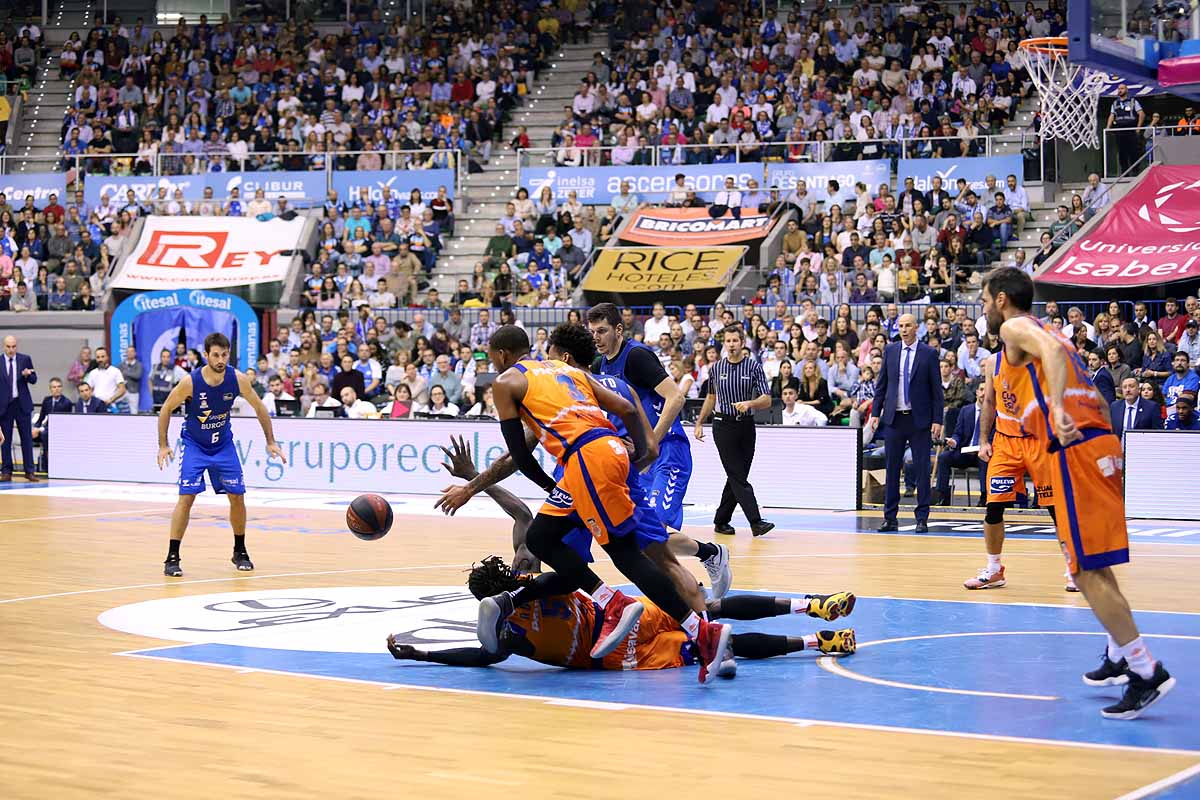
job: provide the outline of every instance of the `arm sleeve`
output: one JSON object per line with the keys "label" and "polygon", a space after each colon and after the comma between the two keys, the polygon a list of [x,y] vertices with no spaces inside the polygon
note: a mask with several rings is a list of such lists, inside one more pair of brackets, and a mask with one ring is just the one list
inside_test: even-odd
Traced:
{"label": "arm sleeve", "polygon": [[554,480],[544,471],[531,452],[526,442],[524,428],[519,419],[510,419],[501,421],[501,430],[514,462],[518,468],[525,476],[548,492],[556,485]]}
{"label": "arm sleeve", "polygon": [[626,360],[625,375],[626,380],[634,386],[643,389],[652,390],[669,376],[659,360],[649,349],[642,347],[633,347]]}
{"label": "arm sleeve", "polygon": [[507,654],[492,654],[482,647],[475,648],[466,647],[426,652],[423,661],[453,666],[472,667],[484,667],[501,662],[507,658]]}

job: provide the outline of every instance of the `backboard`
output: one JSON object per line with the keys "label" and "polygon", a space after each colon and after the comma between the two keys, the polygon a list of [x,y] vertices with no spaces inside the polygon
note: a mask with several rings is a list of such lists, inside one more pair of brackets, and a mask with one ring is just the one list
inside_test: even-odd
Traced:
{"label": "backboard", "polygon": [[[1200,64],[1196,65],[1196,82],[1189,82],[1191,72],[1184,70],[1184,83],[1178,80],[1179,58],[1200,55],[1200,11],[1195,0],[1072,0],[1068,5],[1068,45],[1070,61],[1111,74],[1113,94],[1119,82],[1124,81],[1133,95],[1165,91],[1193,99],[1200,99]],[[1165,59],[1175,69],[1171,87],[1164,86],[1160,78],[1160,62]]]}

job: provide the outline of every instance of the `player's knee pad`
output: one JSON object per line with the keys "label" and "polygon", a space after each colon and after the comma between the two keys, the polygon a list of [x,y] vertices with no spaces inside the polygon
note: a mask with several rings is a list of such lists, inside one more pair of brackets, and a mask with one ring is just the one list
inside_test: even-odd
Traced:
{"label": "player's knee pad", "polygon": [[1012,503],[1004,502],[988,502],[986,506],[985,523],[993,525],[1002,523],[1005,509],[1009,507]]}

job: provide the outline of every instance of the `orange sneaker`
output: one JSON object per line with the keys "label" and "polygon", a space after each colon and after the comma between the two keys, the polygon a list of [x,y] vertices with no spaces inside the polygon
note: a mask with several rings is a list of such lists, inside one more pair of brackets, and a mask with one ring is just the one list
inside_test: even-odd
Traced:
{"label": "orange sneaker", "polygon": [[1002,565],[997,572],[992,572],[986,567],[980,570],[976,577],[968,580],[964,582],[964,587],[969,590],[976,590],[1000,588],[1006,585],[1004,565]]}
{"label": "orange sneaker", "polygon": [[599,659],[609,654],[621,644],[637,624],[644,610],[643,604],[625,595],[617,589],[604,610],[604,620],[597,641],[591,651],[591,658]]}

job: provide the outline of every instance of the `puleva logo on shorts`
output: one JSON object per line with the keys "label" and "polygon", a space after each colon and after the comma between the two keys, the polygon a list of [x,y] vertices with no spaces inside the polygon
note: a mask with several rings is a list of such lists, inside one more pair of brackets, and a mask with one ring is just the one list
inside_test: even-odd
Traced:
{"label": "puleva logo on shorts", "polygon": [[1015,478],[1003,476],[997,476],[989,479],[989,489],[992,494],[1005,494],[1013,491],[1016,483]]}
{"label": "puleva logo on shorts", "polygon": [[187,643],[207,643],[282,650],[357,653],[386,653],[385,638],[394,632],[401,643],[429,649],[475,645],[475,636],[478,602],[463,586],[375,586],[262,590],[166,598],[122,606],[102,613],[98,620],[107,627],[135,635]]}

